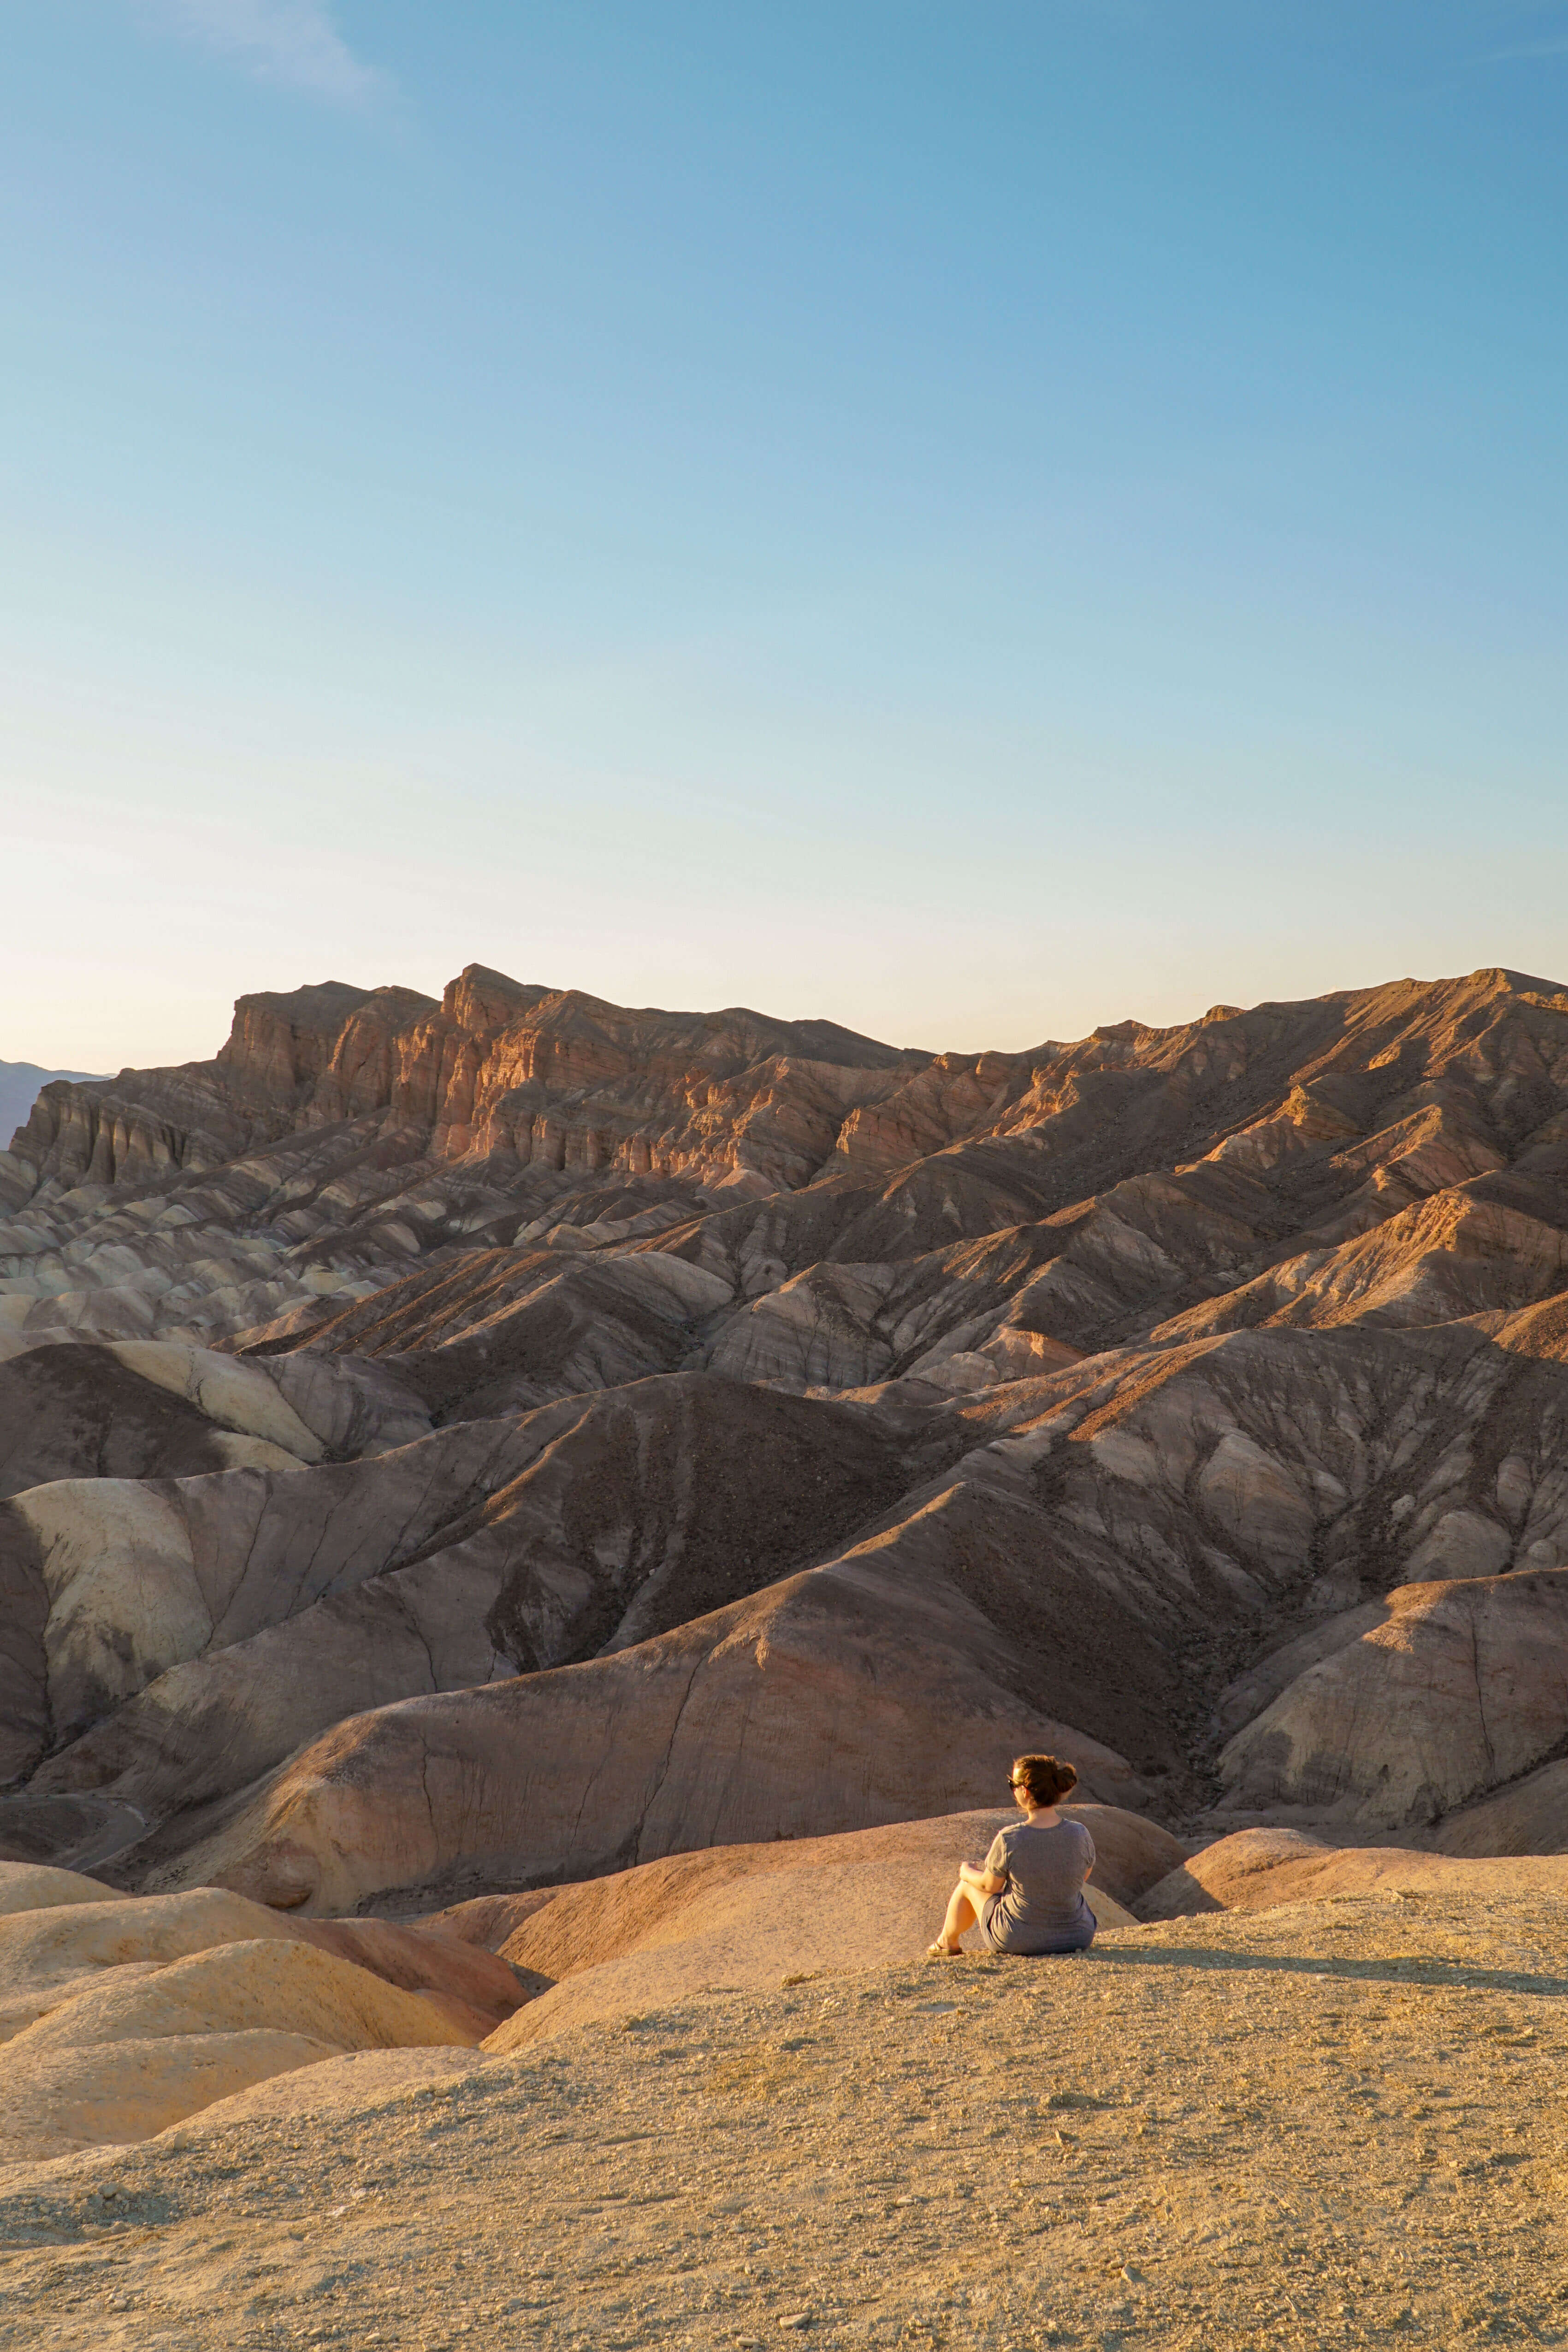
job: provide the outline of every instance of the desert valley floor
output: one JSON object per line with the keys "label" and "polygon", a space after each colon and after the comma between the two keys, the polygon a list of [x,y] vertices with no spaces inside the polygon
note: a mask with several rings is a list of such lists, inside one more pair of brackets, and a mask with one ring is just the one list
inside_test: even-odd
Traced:
{"label": "desert valley floor", "polygon": [[[1559,2227],[1568,1867],[1568,992],[1500,969],[965,1056],[890,1048],[823,1021],[628,1010],[469,967],[441,999],[331,983],[243,1000],[215,1061],[46,1087],[0,1175],[0,2344],[974,2342],[997,2345],[1568,2341]],[[1071,1964],[920,1959],[958,1859],[989,1841],[1016,1752],[1068,1756],[1100,1853],[1095,1951]]]}

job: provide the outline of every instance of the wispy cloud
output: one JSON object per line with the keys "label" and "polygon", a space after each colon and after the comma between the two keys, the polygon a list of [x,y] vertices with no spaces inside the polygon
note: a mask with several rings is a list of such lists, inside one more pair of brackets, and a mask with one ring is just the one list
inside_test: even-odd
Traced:
{"label": "wispy cloud", "polygon": [[[1568,23],[1564,23],[1563,0],[1550,0],[1550,5],[1542,5],[1540,0],[1517,0],[1503,12],[1516,18],[1515,36],[1483,53],[1479,62],[1491,64],[1549,58],[1568,55]],[[1516,21],[1521,17],[1533,23]]]}
{"label": "wispy cloud", "polygon": [[355,57],[332,21],[331,0],[154,0],[151,10],[143,9],[161,28],[180,33],[232,59],[260,79],[340,104],[363,105],[388,92],[387,78]]}

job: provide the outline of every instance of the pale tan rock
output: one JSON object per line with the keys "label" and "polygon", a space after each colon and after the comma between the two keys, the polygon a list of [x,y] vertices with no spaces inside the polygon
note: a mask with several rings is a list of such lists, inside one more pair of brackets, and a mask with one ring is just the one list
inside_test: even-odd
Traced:
{"label": "pale tan rock", "polygon": [[134,1374],[194,1403],[205,1419],[241,1434],[268,1442],[296,1462],[321,1460],[324,1446],[279,1391],[277,1382],[258,1366],[184,1343],[166,1341],[115,1341],[108,1351]]}
{"label": "pale tan rock", "polygon": [[196,1654],[213,1636],[213,1612],[196,1568],[190,1531],[177,1498],[145,1481],[59,1480],[16,1497],[8,1507],[12,1519],[32,1540],[48,1610],[43,1636],[51,1711],[63,1730],[84,1724],[132,1695],[179,1660]]}
{"label": "pale tan rock", "polygon": [[0,2052],[0,2140],[6,2167],[28,2164],[100,2146],[118,2146],[152,2137],[214,2103],[291,2069],[310,2066],[338,2054],[331,2045],[303,2035],[263,2027],[240,2031],[182,2034],[163,2039],[38,2052],[14,2075],[6,2071]]}
{"label": "pale tan rock", "polygon": [[1236,1833],[1206,1847],[1144,1894],[1132,1906],[1138,1919],[1156,1921],[1221,1909],[1253,1911],[1370,1895],[1455,1895],[1482,1902],[1535,1893],[1568,1896],[1568,1855],[1492,1859],[1463,1859],[1394,1847],[1342,1848],[1289,1829],[1255,1829]]}
{"label": "pale tan rock", "polygon": [[1421,1827],[1548,1757],[1562,1738],[1563,1691],[1568,1674],[1568,1570],[1520,1570],[1505,1576],[1396,1588],[1382,1621],[1300,1675],[1226,1747],[1220,1760],[1229,1806],[1252,1811],[1294,1804],[1370,1825]]}
{"label": "pale tan rock", "polygon": [[93,1878],[65,1869],[32,1864],[0,1861],[0,1916],[72,1905],[125,1900],[116,1890]]}
{"label": "pale tan rock", "polygon": [[282,1447],[269,1442],[218,1429],[214,1431],[212,1442],[217,1465],[226,1470],[253,1469],[290,1471],[300,1467],[298,1459]]}
{"label": "pale tan rock", "polygon": [[104,1970],[117,1970],[132,1964],[161,1966],[226,1944],[269,1939],[294,1944],[301,1939],[285,1918],[227,1890],[210,1886],[128,1902],[117,1895],[0,1916],[0,1998],[13,1996],[53,1996],[67,1983],[79,1988]]}
{"label": "pale tan rock", "polygon": [[209,1948],[145,1973],[113,1968],[59,2002],[9,2042],[0,2059],[0,2080],[14,2084],[36,2053],[105,2043],[256,2029],[301,2032],[339,2049],[458,2043],[467,2038],[437,2004],[307,1942],[271,1937]]}
{"label": "pale tan rock", "polygon": [[1124,1759],[1012,1695],[1019,1669],[1013,1647],[945,1578],[889,1559],[873,1543],[830,1568],[806,1573],[634,1648],[572,1668],[369,1714],[327,1736],[231,1808],[223,1824],[158,1871],[161,1883],[217,1878],[270,1903],[341,1914],[385,1891],[433,1886],[455,1895],[491,1883],[603,1871],[627,1858],[892,1821],[935,1804],[956,1811],[1005,1786],[1012,1756],[1046,1748],[1072,1759],[1088,1796],[1110,1801],[1142,1793]]}
{"label": "pale tan rock", "polygon": [[1557,1759],[1525,1776],[1495,1794],[1450,1813],[1431,1835],[1430,1843],[1438,1852],[1458,1857],[1542,1855],[1568,1853],[1568,1761]]}
{"label": "pale tan rock", "polygon": [[96,2140],[121,2141],[144,2137],[251,2082],[347,2049],[471,2044],[479,2038],[439,2002],[391,1986],[362,1969],[298,1940],[227,1943],[151,1969],[111,1968],[63,1998],[0,2049],[0,2135],[14,2161],[60,2153]]}
{"label": "pale tan rock", "polygon": [[[459,1688],[626,1646],[825,1555],[956,1444],[951,1433],[927,1454],[928,1417],[910,1415],[902,1430],[866,1414],[689,1375],[563,1403],[517,1423],[465,1423],[381,1460],[309,1470],[266,1482],[212,1481],[139,1490],[170,1515],[164,1559],[138,1559],[121,1611],[100,1607],[91,1622],[131,1655],[138,1593],[194,1574],[216,1612],[196,1655],[154,1679],[35,1774],[37,1790],[104,1790],[158,1816],[249,1783],[342,1717],[437,1688]],[[51,1682],[50,1717],[64,1730],[87,1711]],[[100,1585],[114,1564],[108,1544],[95,1554]]]}
{"label": "pale tan rock", "polygon": [[[782,1844],[724,1848],[658,1864],[567,1891],[512,1933],[504,1955],[527,1974],[554,1981],[488,2039],[486,2050],[500,2053],[650,2004],[665,2003],[719,1984],[733,1990],[773,1988],[784,1978],[833,1976],[918,1957],[939,1929],[961,1859],[982,1863],[996,1831],[1016,1811],[967,1813]],[[1108,1866],[1112,1847],[1148,1866],[1175,1851],[1175,1841],[1111,1809],[1088,1805],[1076,1810],[1099,1842],[1105,1836]],[[1131,1925],[1131,1915],[1102,1885],[1092,1882],[1087,1891],[1098,1922],[1105,1928]],[[1020,1974],[1048,1976],[1059,1962],[1018,1961]],[[967,1940],[983,1948],[978,1929]]]}
{"label": "pale tan rock", "polygon": [[1406,1581],[1415,1584],[1447,1578],[1488,1577],[1502,1572],[1510,1563],[1513,1548],[1509,1528],[1497,1519],[1468,1509],[1446,1512],[1408,1558]]}

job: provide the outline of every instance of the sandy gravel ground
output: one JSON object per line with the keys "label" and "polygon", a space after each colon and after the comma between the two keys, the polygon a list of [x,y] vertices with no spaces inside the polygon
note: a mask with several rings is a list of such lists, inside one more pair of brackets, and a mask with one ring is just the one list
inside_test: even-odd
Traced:
{"label": "sandy gravel ground", "polygon": [[0,2176],[0,2346],[35,2352],[195,2352],[305,2345],[398,2347],[828,2346],[1329,2347],[1568,2342],[1563,2194],[1568,2189],[1568,1911],[1537,1896],[1463,1908],[1448,1898],[1378,1896],[1120,1932],[1081,1961],[922,1963],[800,1983],[763,1996],[713,1990],[665,2010],[492,2060],[465,2053],[386,2053],[334,2062],[252,2095],[248,2119],[213,2114],[139,2147]]}

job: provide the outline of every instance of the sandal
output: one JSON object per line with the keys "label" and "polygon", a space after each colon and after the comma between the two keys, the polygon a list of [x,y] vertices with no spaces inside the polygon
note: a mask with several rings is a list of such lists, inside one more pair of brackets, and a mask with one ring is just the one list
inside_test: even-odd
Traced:
{"label": "sandal", "polygon": [[954,1958],[963,1956],[962,1947],[951,1947],[938,1939],[927,1947],[927,1957],[937,1958]]}

